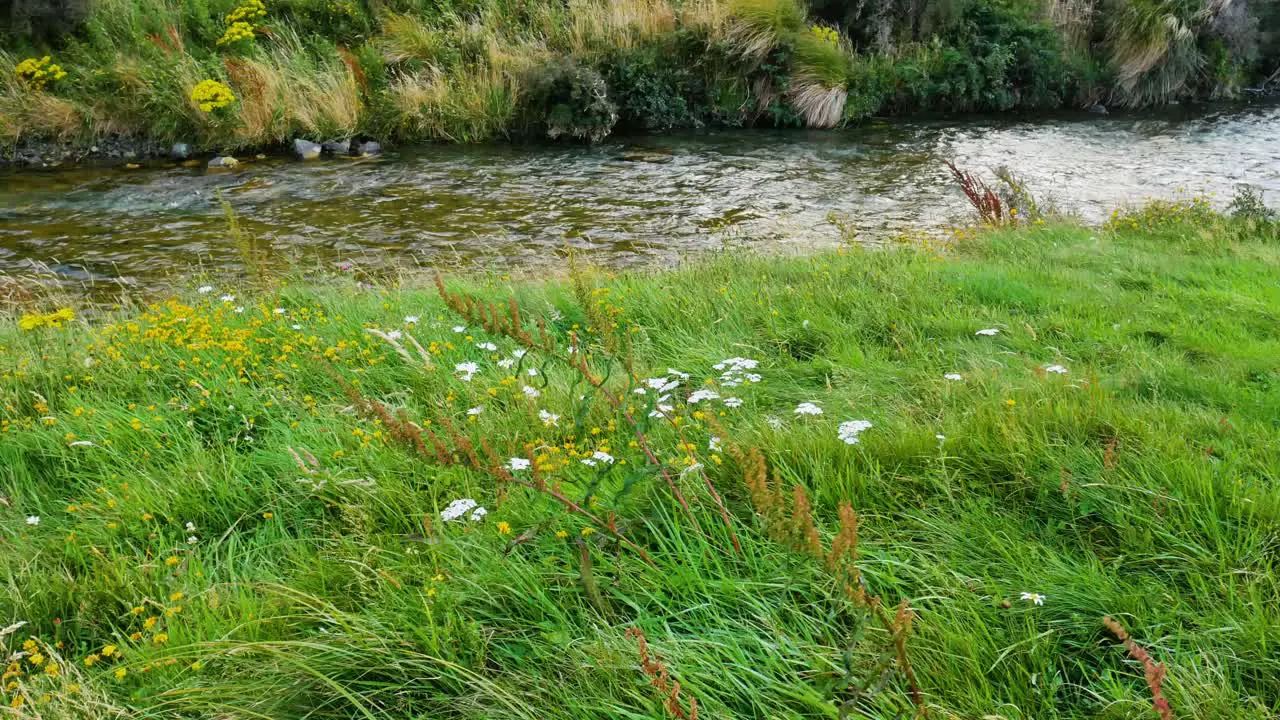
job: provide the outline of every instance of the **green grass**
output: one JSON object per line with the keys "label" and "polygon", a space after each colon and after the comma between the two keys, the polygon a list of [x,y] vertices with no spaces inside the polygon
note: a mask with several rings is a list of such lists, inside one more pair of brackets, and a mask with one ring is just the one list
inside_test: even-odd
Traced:
{"label": "green grass", "polygon": [[[760,523],[736,460],[707,448],[713,432],[726,447],[759,448],[783,485],[805,487],[824,543],[837,531],[837,507],[848,501],[860,516],[859,566],[869,592],[891,605],[907,599],[917,614],[905,645],[932,718],[1155,718],[1140,669],[1100,624],[1110,614],[1168,670],[1164,691],[1178,718],[1271,718],[1280,710],[1280,571],[1277,567],[1280,459],[1280,244],[1267,227],[1213,217],[1188,220],[1174,208],[1119,217],[1109,230],[1055,226],[986,232],[940,257],[911,247],[787,258],[723,255],[665,274],[574,273],[569,281],[528,282],[487,275],[449,283],[491,299],[517,298],[526,323],[542,317],[560,344],[609,316],[618,329],[576,338],[612,390],[627,394],[646,437],[693,508],[686,514],[631,441],[625,420],[564,365],[535,350],[515,369],[496,367],[514,343],[462,325],[425,282],[359,287],[349,276],[240,292],[230,285],[148,309],[130,307],[55,326],[19,331],[18,317],[55,308],[25,308],[0,325],[0,559],[5,578],[0,617],[30,623],[2,640],[11,651],[29,637],[65,658],[58,678],[31,679],[29,658],[20,660],[19,688],[49,717],[316,718],[666,718],[626,629],[638,626],[704,717],[835,718],[847,700],[851,717],[890,718],[913,707],[884,630],[841,591],[842,580]],[[546,496],[468,466],[419,456],[355,406],[342,383],[440,431],[444,417],[506,459],[530,443],[590,452],[604,445],[622,464],[589,469],[565,449],[544,459],[567,494],[596,494],[595,513],[616,512],[619,531],[645,551],[653,565]],[[645,418],[652,397],[627,392],[626,373],[603,347],[626,339],[639,379],[679,370],[692,374],[674,403],[680,426]],[[759,384],[711,388],[744,404],[680,402],[726,357],[758,359]],[[687,441],[723,498],[742,552],[735,552],[710,496],[676,444]],[[367,328],[406,330],[434,354],[428,368],[411,347],[406,360]],[[474,498],[491,513],[466,527],[441,521],[439,511],[459,497]],[[871,420],[855,446],[836,438],[839,421]],[[887,668],[880,691],[856,699],[846,681],[874,686]],[[482,366],[468,383],[453,368],[467,360]],[[796,416],[799,402],[819,402],[822,416]],[[313,453],[320,469],[302,469],[291,453]],[[113,643],[124,657],[83,662]],[[558,427],[543,426],[539,408],[561,415]],[[1043,607],[1020,599],[1021,592],[1043,593]]]}

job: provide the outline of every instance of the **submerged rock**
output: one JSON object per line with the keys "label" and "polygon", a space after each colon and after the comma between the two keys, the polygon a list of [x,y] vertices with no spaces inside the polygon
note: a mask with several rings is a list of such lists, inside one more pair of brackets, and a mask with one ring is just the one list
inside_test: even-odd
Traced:
{"label": "submerged rock", "polygon": [[1095,103],[1086,107],[1086,110],[1091,113],[1101,115],[1109,115],[1108,110],[1105,105],[1099,103]]}
{"label": "submerged rock", "polygon": [[382,148],[378,142],[374,141],[366,141],[360,143],[353,154],[362,157],[369,157],[381,154]]}
{"label": "submerged rock", "polygon": [[190,144],[180,142],[172,145],[169,151],[170,158],[177,161],[184,161],[189,159],[192,154],[192,148]]}
{"label": "submerged rock", "polygon": [[322,150],[322,145],[300,138],[294,139],[294,152],[297,158],[303,160],[313,160],[319,158]]}
{"label": "submerged rock", "polygon": [[208,166],[209,169],[231,169],[236,167],[239,165],[239,161],[235,158],[230,156],[218,156],[209,161]]}
{"label": "submerged rock", "polygon": [[351,149],[351,144],[350,139],[345,139],[341,140],[330,140],[326,141],[321,144],[322,149],[325,153],[336,156],[345,155],[349,154]]}
{"label": "submerged rock", "polygon": [[622,151],[621,160],[630,162],[665,163],[670,163],[673,159],[673,155],[670,151],[654,150],[639,148],[633,148]]}

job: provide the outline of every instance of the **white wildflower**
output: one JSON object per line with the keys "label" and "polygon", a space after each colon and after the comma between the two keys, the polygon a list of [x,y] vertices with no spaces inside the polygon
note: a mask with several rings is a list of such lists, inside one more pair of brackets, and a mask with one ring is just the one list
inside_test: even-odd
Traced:
{"label": "white wildflower", "polygon": [[1044,368],[1045,372],[1057,374],[1067,374],[1068,372],[1067,368],[1063,366],[1058,364],[1050,365]]}
{"label": "white wildflower", "polygon": [[537,368],[530,367],[526,370],[527,376],[536,376],[540,374]]}
{"label": "white wildflower", "polygon": [[485,342],[481,343],[477,343],[476,346],[479,349],[484,350],[490,352],[496,352],[498,349],[497,345],[491,342]]}
{"label": "white wildflower", "polygon": [[516,360],[509,358],[505,358],[498,361],[498,366],[502,368],[507,369],[514,367]]}
{"label": "white wildflower", "polygon": [[648,394],[644,387],[638,387],[633,390],[633,394],[642,395]]}
{"label": "white wildflower", "polygon": [[743,399],[736,397],[728,397],[724,399],[724,405],[729,408],[737,408],[743,406]]}
{"label": "white wildflower", "polygon": [[466,331],[466,327],[464,326],[455,326],[451,329],[456,333],[462,333]]}
{"label": "white wildflower", "polygon": [[185,525],[185,529],[188,533],[192,533],[196,532],[196,525],[192,522],[187,522]]}
{"label": "white wildflower", "polygon": [[242,314],[245,310],[245,306],[238,306],[234,308],[234,312],[238,314]]}
{"label": "white wildflower", "polygon": [[532,398],[536,398],[541,395],[540,391],[533,387],[525,384],[522,388],[522,391],[525,396]]}
{"label": "white wildflower", "polygon": [[595,451],[591,457],[582,459],[581,462],[586,465],[591,466],[596,466],[599,462],[607,465],[615,462],[615,458],[608,453],[601,451]]}
{"label": "white wildflower", "polygon": [[1045,601],[1045,596],[1039,593],[1021,592],[1020,599],[1030,602],[1038,606],[1043,605]]}
{"label": "white wildflower", "polygon": [[40,524],[41,520],[40,516],[34,515],[30,516],[27,516],[25,521],[28,526],[37,526]]}
{"label": "white wildflower", "polygon": [[710,436],[708,445],[710,450],[718,452],[722,450],[721,440],[718,436]]}
{"label": "white wildflower", "polygon": [[994,336],[998,334],[999,330],[995,328],[985,328],[987,329],[982,329],[975,332],[975,335],[980,336]]}
{"label": "white wildflower", "polygon": [[70,442],[68,447],[91,447],[95,446],[95,442],[84,440]]}
{"label": "white wildflower", "polygon": [[654,410],[649,413],[649,417],[661,418],[668,417],[668,414],[673,412],[674,409],[672,405],[659,403]]}
{"label": "white wildflower", "polygon": [[186,542],[191,545],[197,544],[199,541],[196,536],[192,535],[187,538]]}
{"label": "white wildflower", "polygon": [[284,315],[287,311],[283,308],[275,308],[273,311],[274,314],[279,315]]}
{"label": "white wildflower", "polygon": [[780,417],[773,415],[767,415],[764,419],[766,423],[772,428],[779,431],[783,426],[783,421]]}
{"label": "white wildflower", "polygon": [[945,380],[953,381],[963,381],[963,376],[957,373],[947,373],[943,376]]}
{"label": "white wildflower", "polygon": [[470,513],[478,507],[478,503],[474,499],[468,498],[462,498],[452,501],[440,514],[441,519],[446,522],[451,522],[459,520],[465,515]]}
{"label": "white wildflower", "polygon": [[544,409],[539,411],[539,417],[545,426],[558,426],[559,415],[551,413]]}
{"label": "white wildflower", "polygon": [[823,410],[816,404],[812,402],[802,402],[795,408],[794,413],[797,415],[811,415],[815,416],[823,414]]}
{"label": "white wildflower", "polygon": [[680,371],[676,370],[672,368],[668,368],[667,372],[669,376],[673,377],[677,377],[683,380],[686,380],[690,377],[688,373],[684,373]]}
{"label": "white wildflower", "polygon": [[420,317],[415,315],[409,315],[404,317],[405,324],[418,324],[420,321]]}
{"label": "white wildflower", "polygon": [[201,294],[208,294],[214,291],[215,288],[212,286],[206,285],[198,288],[197,292]]}
{"label": "white wildflower", "polygon": [[524,349],[515,349],[512,353],[513,357],[518,358],[516,359],[523,358],[528,352]]}
{"label": "white wildflower", "polygon": [[719,394],[711,390],[704,389],[696,391],[689,396],[688,401],[689,404],[696,404],[704,400],[712,400],[720,398]]}
{"label": "white wildflower", "polygon": [[464,362],[455,365],[455,372],[459,375],[461,380],[465,382],[470,382],[479,369],[478,363],[472,362]]}
{"label": "white wildflower", "polygon": [[292,327],[291,328],[295,330],[301,330],[302,326],[298,324],[294,324],[290,326]]}
{"label": "white wildflower", "polygon": [[514,457],[509,460],[508,467],[511,471],[520,471],[529,469],[531,466],[531,461],[526,458],[520,457]]}
{"label": "white wildflower", "polygon": [[467,409],[467,415],[472,416],[477,416],[483,413],[485,409],[484,406],[478,406]]}
{"label": "white wildflower", "polygon": [[487,509],[483,507],[476,507],[471,513],[469,517],[471,521],[479,521],[483,519],[488,513]]}
{"label": "white wildflower", "polygon": [[225,303],[231,303],[235,301],[235,295],[227,294],[220,297],[220,300]]}
{"label": "white wildflower", "polygon": [[872,422],[865,420],[855,420],[843,422],[839,425],[837,431],[838,438],[847,444],[858,444],[860,441],[859,435],[866,430],[872,428]]}

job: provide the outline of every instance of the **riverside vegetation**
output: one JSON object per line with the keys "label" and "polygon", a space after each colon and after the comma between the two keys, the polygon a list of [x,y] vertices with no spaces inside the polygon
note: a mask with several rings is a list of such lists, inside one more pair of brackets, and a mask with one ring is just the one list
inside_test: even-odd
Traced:
{"label": "riverside vegetation", "polygon": [[750,125],[836,127],[878,114],[1048,109],[1105,103],[1137,108],[1191,98],[1226,99],[1280,83],[1280,3],[1275,0],[889,0],[872,3],[830,0],[648,0],[0,0],[0,144],[45,140],[84,144],[115,136],[225,150],[278,145],[292,138],[472,142],[497,138],[542,137],[596,141],[618,130]]}
{"label": "riverside vegetation", "polygon": [[1015,193],[993,207],[980,180],[966,185],[994,227],[875,251],[851,245],[811,257],[714,256],[673,272],[615,275],[570,264],[564,280],[521,282],[498,275],[372,283],[351,277],[215,282],[147,306],[73,307],[11,289],[0,329],[0,540],[3,694],[8,716],[26,718],[905,718],[1273,718],[1280,710],[1280,488],[1279,225],[1258,199],[1244,195],[1225,216],[1201,200],[1159,203],[1119,212],[1101,229],[1043,220]]}

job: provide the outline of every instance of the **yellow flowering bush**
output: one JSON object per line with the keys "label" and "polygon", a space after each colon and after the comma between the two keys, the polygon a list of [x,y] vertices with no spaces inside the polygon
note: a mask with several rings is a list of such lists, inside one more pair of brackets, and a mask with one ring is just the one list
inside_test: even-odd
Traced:
{"label": "yellow flowering bush", "polygon": [[198,105],[202,111],[207,113],[230,106],[236,99],[235,95],[227,85],[215,80],[208,79],[200,82],[192,89],[190,97],[192,101]]}
{"label": "yellow flowering bush", "polygon": [[253,39],[256,28],[253,21],[266,16],[266,8],[261,0],[242,0],[244,1],[226,16],[227,27],[223,35],[217,42],[219,46],[231,44]]}
{"label": "yellow flowering bush", "polygon": [[815,24],[810,28],[810,32],[813,36],[822,41],[834,45],[839,45],[839,34],[835,29],[829,26]]}
{"label": "yellow flowering bush", "polygon": [[51,57],[47,55],[41,58],[28,58],[19,63],[15,68],[15,73],[19,79],[30,87],[37,89],[43,89],[50,82],[63,79],[67,73],[57,64],[52,63]]}
{"label": "yellow flowering bush", "polygon": [[60,328],[63,323],[75,318],[74,312],[67,307],[48,314],[25,314],[19,320],[20,330],[29,331],[44,327]]}

